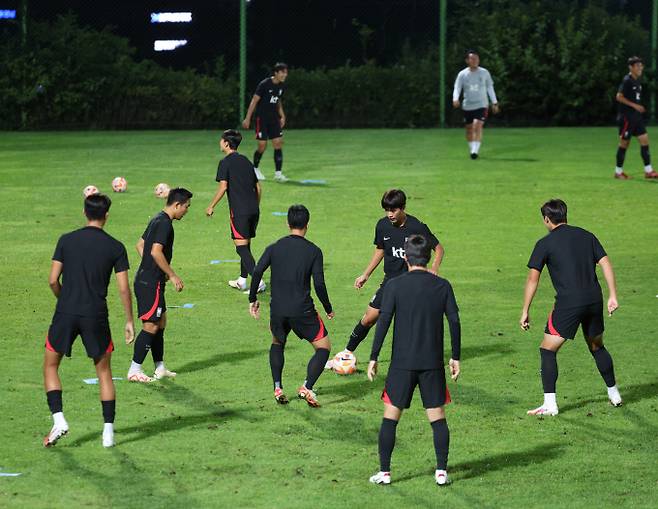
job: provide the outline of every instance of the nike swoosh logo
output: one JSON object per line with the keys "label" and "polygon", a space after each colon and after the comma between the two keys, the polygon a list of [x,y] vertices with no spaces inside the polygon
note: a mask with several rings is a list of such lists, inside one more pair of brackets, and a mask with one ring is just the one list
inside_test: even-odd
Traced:
{"label": "nike swoosh logo", "polygon": [[384,237],[383,241],[384,240],[385,241],[390,240],[390,237]]}

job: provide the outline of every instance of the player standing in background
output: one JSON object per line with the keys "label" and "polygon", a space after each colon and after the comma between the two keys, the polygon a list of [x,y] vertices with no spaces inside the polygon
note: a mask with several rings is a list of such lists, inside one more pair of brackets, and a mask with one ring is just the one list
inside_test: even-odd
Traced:
{"label": "player standing in background", "polygon": [[128,344],[134,340],[134,331],[132,307],[128,276],[129,265],[125,246],[103,230],[112,201],[103,194],[92,194],[84,200],[84,211],[88,224],[83,228],[64,235],[59,239],[53,256],[49,280],[49,285],[57,300],[56,310],[46,338],[44,362],[44,383],[48,404],[55,424],[43,441],[45,447],[53,446],[70,429],[63,413],[62,386],[58,371],[63,355],[70,357],[73,342],[80,334],[88,356],[93,359],[98,377],[104,425],[102,443],[104,447],[114,446],[115,392],[111,369],[111,354],[114,348],[111,336],[106,298],[112,270],[115,271],[120,296],[126,317],[125,338]]}
{"label": "player standing in background", "polygon": [[[238,153],[237,149],[242,141],[242,136],[238,131],[230,129],[223,132],[220,142],[220,148],[227,156],[219,162],[216,180],[219,184],[217,191],[206,211],[207,216],[212,217],[215,207],[226,193],[228,194],[231,232],[232,238],[241,261],[241,270],[240,277],[235,280],[227,281],[230,286],[242,291],[247,290],[247,277],[252,274],[255,266],[255,261],[251,251],[250,240],[256,236],[256,230],[259,219],[259,206],[262,192],[252,164],[246,157]],[[262,282],[258,291],[264,291],[266,285]]]}
{"label": "player standing in background", "polygon": [[396,436],[396,428],[404,408],[409,408],[415,388],[419,386],[422,400],[433,431],[436,460],[435,480],[438,485],[448,484],[447,465],[449,446],[449,432],[443,406],[451,401],[446,384],[444,362],[444,314],[448,320],[451,338],[452,356],[449,362],[452,379],[456,380],[460,373],[461,328],[456,300],[450,283],[426,270],[431,257],[431,245],[422,235],[411,235],[405,243],[406,260],[408,271],[388,283],[384,296],[368,368],[368,377],[372,382],[377,372],[379,354],[394,315],[395,319],[391,360],[382,399],[384,403],[384,416],[379,435],[380,471],[369,479],[374,484],[391,484],[390,464]]}
{"label": "player standing in background", "polygon": [[616,384],[612,358],[603,344],[604,321],[602,291],[596,275],[596,264],[601,267],[609,289],[607,308],[610,317],[618,307],[614,272],[607,255],[597,238],[590,232],[567,224],[567,204],[562,200],[554,199],[545,203],[541,208],[542,217],[549,234],[537,242],[527,265],[529,269],[520,323],[522,330],[528,330],[530,325],[529,310],[538,286],[540,275],[545,264],[548,268],[556,293],[554,308],[549,315],[540,349],[541,371],[545,402],[538,408],[528,411],[528,415],[557,415],[556,384],[558,373],[556,354],[567,339],[573,339],[580,325],[591,354],[606,385],[609,399],[613,406],[621,406],[622,400]]}
{"label": "player standing in background", "polygon": [[[139,316],[142,321],[143,327],[135,342],[133,359],[127,375],[129,381],[146,383],[166,377],[175,377],[176,373],[168,370],[164,363],[164,332],[167,324],[165,294],[165,284],[168,279],[178,292],[183,291],[184,283],[170,265],[173,254],[174,235],[173,220],[180,220],[187,212],[191,203],[192,193],[183,188],[170,189],[165,208],[150,221],[144,233],[138,242],[136,248],[142,259],[135,278],[134,286]],[[142,369],[142,365],[150,349],[155,365],[154,378],[147,376]]]}
{"label": "player standing in background", "polygon": [[[482,140],[483,128],[488,115],[489,99],[492,104],[492,110],[494,114],[498,114],[499,108],[493,85],[493,81],[488,70],[479,66],[479,54],[472,49],[466,52],[466,62],[468,67],[459,72],[455,81],[453,92],[453,106],[457,108],[462,107],[464,114],[464,120],[466,132],[466,138],[469,146],[471,159],[477,159]],[[463,91],[463,103],[459,100]]]}
{"label": "player standing in background", "polygon": [[292,205],[288,211],[288,224],[290,234],[267,247],[257,265],[253,274],[249,298],[251,315],[255,318],[259,318],[259,303],[257,299],[257,290],[264,271],[270,266],[271,273],[270,329],[272,334],[272,344],[270,350],[270,364],[274,386],[274,397],[279,404],[287,404],[288,400],[283,392],[282,375],[284,364],[284,350],[288,334],[292,330],[299,338],[309,341],[315,350],[307,366],[307,379],[298,390],[298,398],[305,399],[310,407],[320,407],[313,389],[329,357],[331,346],[326,327],[315,308],[311,293],[310,282],[312,277],[317,296],[320,300],[329,319],[335,317],[324,281],[322,250],[305,238],[310,217],[308,209],[302,205]]}
{"label": "player standing in background", "polygon": [[267,139],[271,140],[274,151],[275,174],[274,179],[281,182],[287,181],[286,176],[282,173],[283,155],[282,151],[283,141],[283,129],[285,125],[286,119],[282,104],[282,98],[284,91],[283,84],[288,76],[288,66],[284,63],[276,63],[273,69],[273,76],[266,78],[260,82],[250,102],[246,116],[242,123],[244,129],[249,129],[252,116],[256,111],[255,127],[257,146],[253,159],[256,174],[259,180],[264,180],[265,176],[258,169],[261,158],[267,147]]}
{"label": "player standing in background", "polygon": [[644,163],[645,179],[658,179],[658,173],[654,171],[651,165],[649,147],[649,138],[646,130],[644,116],[646,110],[641,103],[642,86],[639,81],[643,73],[643,61],[635,56],[628,59],[629,74],[624,77],[615,98],[618,103],[618,119],[620,139],[616,157],[615,178],[623,180],[631,179],[623,170],[626,152],[632,136],[636,136],[640,144],[640,152]]}
{"label": "player standing in background", "polygon": [[[392,189],[385,192],[381,200],[381,205],[387,215],[379,220],[376,225],[374,243],[376,247],[370,262],[362,275],[356,278],[354,286],[357,290],[363,288],[374,270],[384,259],[384,278],[377,291],[371,300],[365,314],[355,326],[350,336],[345,351],[354,352],[358,346],[367,336],[370,330],[377,321],[385,287],[391,279],[407,272],[404,247],[406,240],[412,235],[417,234],[424,235],[435,255],[431,271],[437,275],[444,253],[444,249],[437,239],[425,224],[413,216],[406,214],[406,195],[402,190]],[[331,361],[326,366],[329,370],[332,366]]]}

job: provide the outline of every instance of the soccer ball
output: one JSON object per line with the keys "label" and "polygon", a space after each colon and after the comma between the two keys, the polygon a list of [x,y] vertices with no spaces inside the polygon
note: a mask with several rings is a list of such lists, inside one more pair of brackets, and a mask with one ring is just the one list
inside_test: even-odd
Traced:
{"label": "soccer ball", "polygon": [[98,194],[99,190],[93,185],[89,185],[84,188],[82,192],[83,192],[84,199],[85,198],[94,194]]}
{"label": "soccer ball", "polygon": [[357,365],[357,361],[356,356],[352,353],[348,351],[342,351],[335,355],[333,362],[333,369],[336,374],[343,375],[348,375],[352,374],[356,372]]}
{"label": "soccer ball", "polygon": [[127,189],[127,182],[125,178],[121,177],[117,177],[113,179],[112,184],[112,188],[114,192],[125,192]]}
{"label": "soccer ball", "polygon": [[155,187],[154,192],[156,197],[159,198],[167,198],[169,194],[170,188],[168,184],[164,183],[160,183]]}

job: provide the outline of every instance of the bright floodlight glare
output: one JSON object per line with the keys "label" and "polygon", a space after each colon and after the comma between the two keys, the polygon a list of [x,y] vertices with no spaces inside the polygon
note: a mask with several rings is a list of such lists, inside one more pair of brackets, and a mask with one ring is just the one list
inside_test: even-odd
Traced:
{"label": "bright floodlight glare", "polygon": [[0,9],[0,19],[15,19],[16,17],[16,10]]}
{"label": "bright floodlight glare", "polygon": [[154,40],[154,51],[171,51],[176,49],[179,47],[184,46],[189,42],[186,40]]}
{"label": "bright floodlight glare", "polygon": [[192,12],[163,12],[159,13],[151,13],[151,23],[190,23],[192,20]]}

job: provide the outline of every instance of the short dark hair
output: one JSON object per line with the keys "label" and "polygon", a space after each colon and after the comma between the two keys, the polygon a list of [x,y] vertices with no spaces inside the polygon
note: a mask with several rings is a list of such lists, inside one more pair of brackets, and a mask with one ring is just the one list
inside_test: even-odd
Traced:
{"label": "short dark hair", "polygon": [[465,58],[467,58],[472,54],[479,56],[479,54],[476,50],[472,49],[467,49],[465,53]]}
{"label": "short dark hair", "polygon": [[542,217],[546,217],[554,224],[567,223],[567,205],[563,200],[559,199],[551,199],[542,205],[541,210]]}
{"label": "short dark hair", "polygon": [[638,63],[643,63],[643,60],[638,56],[630,56],[627,61],[629,67]]}
{"label": "short dark hair", "polygon": [[390,189],[383,194],[381,201],[381,205],[384,210],[400,209],[404,209],[406,205],[406,196],[403,190],[397,189]]}
{"label": "short dark hair", "polygon": [[167,205],[172,205],[176,203],[184,204],[188,202],[194,195],[188,190],[184,188],[175,188],[170,190],[167,200]]}
{"label": "short dark hair", "polygon": [[103,220],[111,207],[111,200],[106,194],[95,193],[85,198],[84,203],[84,212],[86,217],[90,220]]}
{"label": "short dark hair", "polygon": [[297,229],[302,229],[306,227],[310,219],[310,212],[304,205],[300,204],[295,204],[289,207],[287,215],[287,221],[290,228]]}
{"label": "short dark hair", "polygon": [[277,62],[273,67],[273,71],[276,72],[282,71],[288,69],[288,65],[286,63],[282,62]]}
{"label": "short dark hair", "polygon": [[431,259],[431,248],[429,243],[425,237],[415,233],[406,239],[404,248],[407,262],[411,266],[421,266],[426,267]]}
{"label": "short dark hair", "polygon": [[226,129],[222,134],[221,139],[227,142],[227,143],[232,150],[237,150],[242,140],[242,136],[240,132],[234,129]]}

